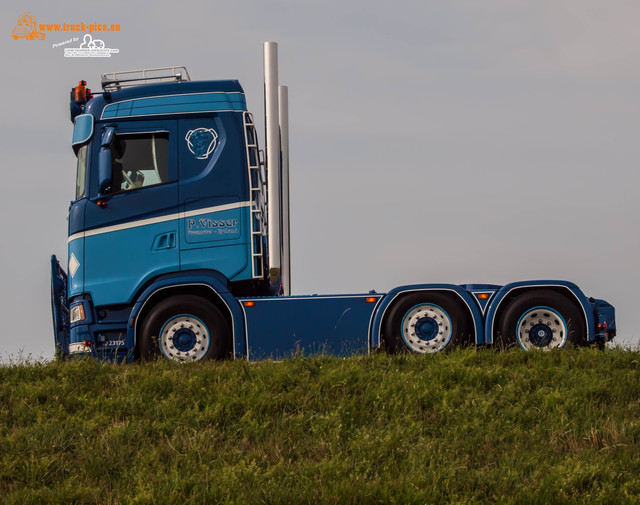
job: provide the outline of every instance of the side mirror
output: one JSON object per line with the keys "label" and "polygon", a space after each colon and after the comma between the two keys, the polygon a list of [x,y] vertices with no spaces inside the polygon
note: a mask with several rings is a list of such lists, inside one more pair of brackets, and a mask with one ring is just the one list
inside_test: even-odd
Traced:
{"label": "side mirror", "polygon": [[112,170],[112,158],[111,147],[115,134],[115,128],[111,127],[106,127],[103,133],[99,159],[99,164],[98,171],[99,181],[98,190],[99,196],[103,196],[109,193],[111,188]]}

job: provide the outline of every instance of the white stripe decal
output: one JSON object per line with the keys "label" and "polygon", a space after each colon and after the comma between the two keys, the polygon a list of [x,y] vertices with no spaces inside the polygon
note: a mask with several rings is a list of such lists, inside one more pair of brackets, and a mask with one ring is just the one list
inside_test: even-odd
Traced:
{"label": "white stripe decal", "polygon": [[197,216],[205,214],[248,207],[252,206],[252,202],[240,202],[236,203],[204,208],[186,212],[181,212],[173,214],[151,218],[115,225],[77,233],[72,235],[68,239],[68,243],[80,238],[90,237],[107,233],[140,227],[184,218]]}

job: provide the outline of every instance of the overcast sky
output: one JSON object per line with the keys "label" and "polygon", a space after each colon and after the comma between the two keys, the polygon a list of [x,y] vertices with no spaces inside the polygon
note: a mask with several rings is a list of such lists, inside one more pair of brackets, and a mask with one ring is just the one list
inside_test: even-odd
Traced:
{"label": "overcast sky", "polygon": [[[0,6],[4,39],[0,46],[3,65],[0,135],[3,183],[0,203],[2,267],[0,357],[52,357],[53,351],[49,295],[49,255],[55,253],[66,265],[67,209],[74,192],[75,160],[70,145],[72,126],[68,118],[69,89],[83,78],[96,90],[103,72],[185,64],[193,79],[239,79],[246,92],[249,109],[262,118],[262,42],[279,42],[280,82],[289,86],[291,133],[292,290],[296,294],[385,291],[402,284],[421,282],[479,282],[500,284],[526,279],[565,279],[577,283],[589,297],[604,298],[617,307],[618,343],[636,346],[640,340],[640,325],[633,315],[639,306],[640,202],[638,191],[640,156],[640,2],[579,0],[287,1],[108,2],[9,1]],[[86,32],[47,33],[44,41],[13,40],[10,35],[18,18],[27,9],[42,23],[118,23],[121,31],[99,34],[107,47],[120,49],[110,58],[64,58],[64,47],[51,47]]]}

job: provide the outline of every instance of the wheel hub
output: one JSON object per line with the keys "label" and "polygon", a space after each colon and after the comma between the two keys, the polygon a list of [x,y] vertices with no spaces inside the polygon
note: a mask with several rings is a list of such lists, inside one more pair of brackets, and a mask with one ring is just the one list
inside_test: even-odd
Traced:
{"label": "wheel hub", "polygon": [[426,341],[430,341],[437,337],[439,330],[439,326],[436,320],[430,317],[423,317],[416,322],[415,327],[415,332],[417,337],[422,340]]}
{"label": "wheel hub", "polygon": [[532,344],[538,347],[545,347],[549,345],[553,339],[553,333],[551,328],[545,324],[537,324],[530,330],[529,334],[529,338]]}
{"label": "wheel hub", "polygon": [[173,336],[173,343],[177,350],[181,352],[186,352],[192,349],[196,343],[196,334],[191,330],[182,328],[176,332]]}

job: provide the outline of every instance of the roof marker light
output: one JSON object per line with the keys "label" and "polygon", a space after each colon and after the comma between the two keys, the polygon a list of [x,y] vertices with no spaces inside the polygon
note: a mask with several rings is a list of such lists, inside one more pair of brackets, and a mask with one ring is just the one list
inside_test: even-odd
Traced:
{"label": "roof marker light", "polygon": [[78,82],[78,84],[73,90],[73,100],[79,102],[86,102],[86,90],[87,92],[86,85],[86,81],[82,80]]}

